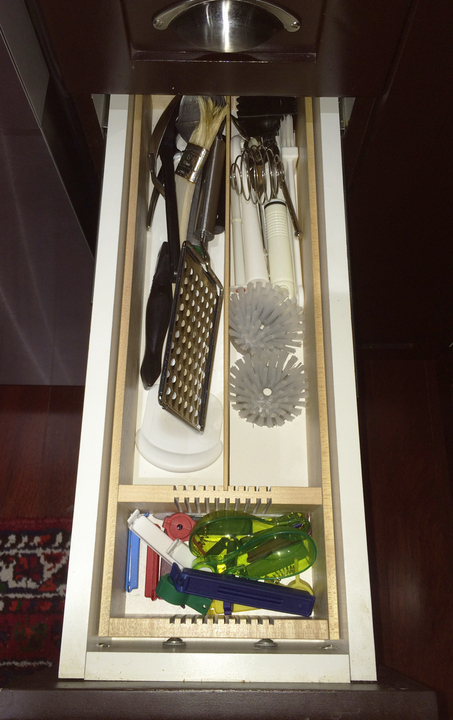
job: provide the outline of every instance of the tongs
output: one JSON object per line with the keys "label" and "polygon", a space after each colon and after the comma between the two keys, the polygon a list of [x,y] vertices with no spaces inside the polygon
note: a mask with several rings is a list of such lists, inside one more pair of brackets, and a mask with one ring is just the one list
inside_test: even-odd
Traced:
{"label": "tongs", "polygon": [[[164,195],[165,203],[168,240],[163,242],[159,254],[146,310],[146,338],[145,351],[140,371],[141,379],[146,390],[153,386],[161,372],[161,362],[163,345],[170,320],[173,297],[172,284],[177,279],[180,249],[179,227],[173,162],[176,135],[175,124],[182,96],[175,96],[162,114],[153,132],[150,143],[149,162],[152,181],[154,186],[148,213],[147,223],[149,227],[159,194]],[[162,163],[160,171],[156,173],[157,159],[159,155]]]}

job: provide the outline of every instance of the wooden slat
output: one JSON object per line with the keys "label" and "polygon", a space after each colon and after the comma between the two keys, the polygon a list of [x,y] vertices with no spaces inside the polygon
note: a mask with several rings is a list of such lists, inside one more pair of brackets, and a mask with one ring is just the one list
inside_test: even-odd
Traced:
{"label": "wooden slat", "polygon": [[176,616],[172,618],[112,618],[109,627],[109,637],[159,637],[166,638],[171,636],[186,637],[246,639],[272,638],[277,639],[297,639],[320,640],[328,638],[328,624],[326,620],[291,618],[270,618],[244,617],[235,616],[227,622],[222,617],[214,619],[197,616],[194,622],[192,616]]}
{"label": "wooden slat", "polygon": [[321,465],[323,496],[323,510],[326,563],[328,611],[330,636],[333,640],[339,636],[338,601],[336,579],[336,568],[330,460],[329,435],[324,345],[324,335],[322,309],[322,295],[319,244],[318,211],[317,199],[315,155],[312,98],[306,98],[305,103],[307,150],[308,179],[312,252],[312,270],[313,278],[314,312],[317,370],[319,423],[321,444]]}
{"label": "wooden slat", "polygon": [[[212,505],[211,511],[215,509],[214,505],[217,499],[222,507],[228,500],[230,508],[234,508],[234,503],[238,500],[242,508],[248,501],[253,508],[259,500],[261,513],[267,507],[270,512],[274,509],[287,506],[296,511],[299,506],[307,509],[322,505],[322,489],[314,487],[281,487],[269,488],[265,487],[233,488],[226,490],[217,490],[203,486],[197,487],[184,486],[176,487],[162,485],[158,486],[144,485],[120,485],[118,492],[118,502],[126,503],[132,506],[136,504],[149,504],[154,508],[164,505],[174,505],[177,499],[183,506],[186,501],[193,506],[198,502],[203,505],[208,501]],[[267,505],[270,499],[271,504]]]}
{"label": "wooden slat", "polygon": [[112,590],[116,521],[121,454],[128,351],[134,258],[137,212],[142,124],[143,96],[135,96],[131,153],[130,178],[128,199],[122,299],[116,381],[111,452],[108,502],[100,615],[99,632],[101,636],[108,634]]}
{"label": "wooden slat", "polygon": [[228,97],[228,110],[226,120],[226,130],[225,189],[226,194],[225,203],[225,231],[224,274],[224,302],[223,311],[224,325],[223,329],[224,337],[224,395],[223,454],[224,470],[223,481],[225,491],[229,487],[230,467],[230,432],[229,434],[230,420],[229,385],[230,351],[229,328],[229,300],[230,278],[230,260],[231,256],[230,247],[230,227],[229,214],[228,210],[230,206],[230,187],[229,170],[231,162],[230,158],[231,138],[231,109],[230,100]]}

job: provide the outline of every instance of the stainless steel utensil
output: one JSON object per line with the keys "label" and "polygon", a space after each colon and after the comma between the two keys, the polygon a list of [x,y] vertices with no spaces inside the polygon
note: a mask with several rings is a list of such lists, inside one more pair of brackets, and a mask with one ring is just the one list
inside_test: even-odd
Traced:
{"label": "stainless steel utensil", "polygon": [[196,221],[194,233],[195,243],[205,245],[214,238],[220,191],[225,173],[226,142],[220,132],[218,133],[211,147],[210,154],[206,163],[203,174],[198,203],[198,213]]}
{"label": "stainless steel utensil", "polygon": [[223,286],[210,267],[209,256],[203,248],[195,248],[186,241],[182,246],[178,276],[174,298],[159,390],[159,401],[161,405],[197,430],[202,431],[205,425],[211,375],[223,295]]}
{"label": "stainless steel utensil", "polygon": [[283,164],[279,154],[269,147],[260,144],[246,146],[240,155],[234,159],[230,169],[230,180],[232,186],[238,194],[243,196],[246,200],[251,200],[254,204],[267,203],[276,198],[279,190],[281,190],[291,218],[295,235],[299,237],[302,233],[295,209],[286,184]]}
{"label": "stainless steel utensil", "polygon": [[197,100],[199,105],[200,119],[185,148],[175,172],[179,221],[179,233],[182,242],[188,238],[189,221],[197,182],[202,172],[204,164],[208,157],[210,149],[227,113],[226,99],[222,96],[220,104],[212,96],[199,96]]}
{"label": "stainless steel utensil", "polygon": [[[223,167],[218,169],[218,161],[217,136],[214,143],[202,172],[195,183],[188,222],[186,238],[182,238],[182,240],[186,239],[196,245],[200,245],[200,235],[195,236],[195,226],[200,224],[198,220],[200,216],[200,210],[199,208],[202,185],[205,185],[205,177],[208,172],[213,173],[215,167],[217,172],[222,173]],[[193,96],[185,95],[182,98],[176,123],[176,129],[180,136],[188,143],[200,122],[200,105],[198,96]],[[225,106],[226,102],[224,96],[216,95],[209,95],[216,105]],[[214,159],[212,153],[216,156]],[[205,191],[202,196],[205,197]]]}

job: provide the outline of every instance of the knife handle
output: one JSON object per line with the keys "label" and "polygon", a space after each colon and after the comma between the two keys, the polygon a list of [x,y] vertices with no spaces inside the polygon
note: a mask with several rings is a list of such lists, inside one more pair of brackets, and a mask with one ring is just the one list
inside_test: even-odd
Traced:
{"label": "knife handle", "polygon": [[169,243],[164,241],[160,251],[149,297],[147,302],[145,328],[145,351],[140,371],[141,378],[146,391],[154,384],[160,375],[162,363],[162,350],[170,319],[172,304],[172,275],[170,263]]}

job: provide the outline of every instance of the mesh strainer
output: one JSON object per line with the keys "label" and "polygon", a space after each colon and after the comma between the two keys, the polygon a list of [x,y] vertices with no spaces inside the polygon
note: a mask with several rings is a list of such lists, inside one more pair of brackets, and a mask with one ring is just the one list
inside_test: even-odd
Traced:
{"label": "mesh strainer", "polygon": [[159,390],[159,403],[166,409],[175,414],[198,431],[202,431],[205,425],[210,381],[223,294],[223,287],[211,269],[207,252],[202,248],[195,248],[188,242],[184,242],[182,247],[178,274]]}

